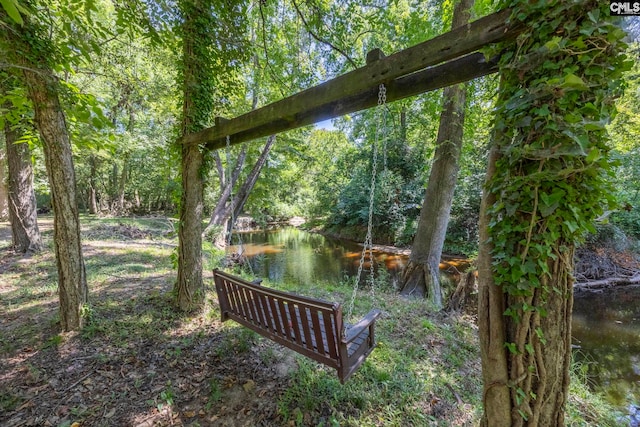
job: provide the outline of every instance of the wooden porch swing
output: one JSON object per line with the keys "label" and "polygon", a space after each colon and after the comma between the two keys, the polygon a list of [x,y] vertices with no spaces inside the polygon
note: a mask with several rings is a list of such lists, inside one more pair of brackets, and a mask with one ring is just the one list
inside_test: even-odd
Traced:
{"label": "wooden porch swing", "polygon": [[355,372],[375,347],[375,321],[381,314],[380,310],[373,309],[361,320],[355,324],[344,328],[342,306],[338,303],[334,303],[267,288],[216,269],[213,274],[223,322],[231,319],[267,338],[336,370],[342,384]]}

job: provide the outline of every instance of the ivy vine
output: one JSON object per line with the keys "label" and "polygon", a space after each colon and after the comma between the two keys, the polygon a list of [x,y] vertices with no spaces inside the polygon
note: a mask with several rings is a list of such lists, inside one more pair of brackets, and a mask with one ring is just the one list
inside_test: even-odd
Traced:
{"label": "ivy vine", "polygon": [[[534,356],[546,343],[539,319],[547,316],[546,307],[552,293],[566,298],[572,281],[573,249],[593,227],[596,219],[615,204],[610,179],[614,164],[610,158],[605,127],[615,114],[614,100],[620,89],[619,79],[631,64],[622,53],[625,49],[624,32],[609,15],[608,2],[585,0],[524,1],[506,0],[500,8],[512,8],[512,25],[524,25],[524,32],[518,37],[515,47],[503,55],[500,64],[501,83],[494,125],[495,172],[487,183],[486,190],[494,195],[496,202],[488,208],[493,280],[506,295],[506,315],[512,319],[508,327],[506,349],[517,358],[510,374],[522,378],[534,375],[540,367]],[[512,394],[519,414],[526,420],[532,412],[526,401],[537,399],[532,388],[513,384]]]}

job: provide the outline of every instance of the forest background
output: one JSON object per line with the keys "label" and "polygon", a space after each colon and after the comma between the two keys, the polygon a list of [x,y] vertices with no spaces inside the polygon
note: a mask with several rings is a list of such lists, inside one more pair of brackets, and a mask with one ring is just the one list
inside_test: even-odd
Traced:
{"label": "forest background", "polygon": [[[55,2],[37,10],[51,46],[49,63],[62,84],[61,103],[70,130],[80,210],[97,215],[173,215],[179,210],[181,185],[178,148],[181,82],[185,70],[180,68],[179,18],[174,3],[111,2]],[[382,169],[376,185],[373,220],[376,242],[402,246],[411,243],[431,162],[442,102],[439,92],[383,106],[388,113],[381,127],[382,142],[370,131],[381,123],[372,110],[346,116],[323,128],[307,128],[263,141],[208,154],[199,173],[207,176],[205,215],[214,218],[232,177],[237,183],[252,182],[253,188],[239,199],[234,215],[246,214],[262,225],[302,215],[331,233],[360,240],[368,217],[367,190],[372,181],[372,151],[380,148]],[[451,26],[452,2],[419,4],[397,1],[383,7],[376,3],[319,2],[282,4],[229,2],[212,8],[217,26],[212,26],[207,54],[219,59],[210,70],[211,79],[200,82],[213,111],[196,125],[211,126],[213,116],[233,117],[363,65],[365,54],[375,47],[390,53],[440,34]],[[477,250],[478,216],[494,100],[499,90],[494,76],[469,83],[461,172],[454,200],[445,251],[472,257]],[[625,78],[626,90],[618,100],[619,114],[608,128],[617,163],[612,174],[619,208],[603,215],[594,241],[637,252],[638,227],[637,200],[638,103],[637,52],[632,44],[629,56],[636,62]],[[32,121],[35,117],[24,90],[7,73],[3,81],[3,110],[7,147],[29,147],[21,155],[34,170],[36,195],[41,212],[51,209],[51,194],[44,178],[44,157]],[[12,20],[20,16],[20,3],[7,0],[2,3]],[[492,5],[480,2],[473,7],[475,17],[491,12]],[[215,228],[205,237],[213,239],[220,230]],[[261,168],[260,179],[254,182],[256,167]]]}
{"label": "forest background", "polygon": [[[67,63],[60,66],[65,86],[62,101],[71,132],[80,211],[104,215],[175,215],[180,201],[179,152],[176,147],[180,102],[178,35],[171,31],[177,23],[171,2],[148,5],[135,3],[116,10],[109,2],[87,2],[86,10],[78,3],[60,7],[53,34]],[[366,2],[344,8],[341,3],[279,4],[275,5],[241,4],[233,17],[220,10],[218,33],[210,36],[219,41],[210,47],[220,60],[210,94],[214,103],[213,116],[232,117],[298,92],[364,64],[365,53],[375,48],[391,53],[432,38],[450,27],[452,4],[435,2],[418,6],[398,1],[384,8]],[[371,180],[371,152],[377,123],[374,111],[366,110],[333,121],[278,136],[242,211],[261,225],[301,215],[342,236],[362,240],[368,213],[368,190]],[[434,151],[442,100],[440,90],[386,105],[388,113],[381,129],[384,144],[381,175],[377,181],[374,209],[374,233],[376,242],[406,247],[412,242]],[[472,256],[477,252],[477,228],[481,190],[485,171],[493,104],[497,91],[496,75],[469,82],[460,168],[444,252]],[[638,210],[639,142],[638,51],[631,47],[636,64],[625,78],[626,90],[617,102],[619,113],[609,128],[610,140],[618,165],[614,175],[617,200],[622,208],[610,213],[601,232],[640,239],[640,214]],[[50,192],[46,177],[43,154],[33,125],[29,125],[31,110],[24,89],[10,86],[4,90],[5,122],[23,120],[18,141],[29,145],[38,207],[42,213],[51,209]],[[224,189],[224,174],[245,158],[238,183],[245,182],[265,143],[259,141],[211,154],[206,164],[205,213],[211,215]],[[84,34],[61,23],[66,14],[86,14],[85,19],[98,24],[94,33]],[[491,12],[491,2],[478,1],[473,16],[481,16]],[[239,27],[229,32],[227,26]]]}

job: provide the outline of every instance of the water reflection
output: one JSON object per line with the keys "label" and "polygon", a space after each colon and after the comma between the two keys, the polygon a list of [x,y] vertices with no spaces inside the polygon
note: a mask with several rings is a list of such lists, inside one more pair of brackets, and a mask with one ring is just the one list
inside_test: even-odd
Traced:
{"label": "water reflection", "polygon": [[[356,276],[361,256],[362,247],[356,243],[340,240],[314,233],[310,233],[294,228],[284,228],[282,229],[247,233],[241,234],[242,249],[248,258],[255,275],[268,278],[274,282],[288,280],[303,283],[311,283],[321,281],[337,282],[342,280],[347,276]],[[377,265],[385,265],[392,277],[405,266],[407,258],[403,255],[386,253],[379,251],[374,251]],[[234,252],[238,250],[237,244],[229,249]],[[370,264],[367,260],[364,265],[367,270]]]}
{"label": "water reflection", "polygon": [[577,360],[589,363],[589,372],[595,387],[601,389],[613,404],[625,407],[630,403],[639,404],[640,397],[640,287],[628,287],[620,290],[610,289],[600,293],[577,292],[574,299],[573,334],[574,345],[579,347],[574,353]]}

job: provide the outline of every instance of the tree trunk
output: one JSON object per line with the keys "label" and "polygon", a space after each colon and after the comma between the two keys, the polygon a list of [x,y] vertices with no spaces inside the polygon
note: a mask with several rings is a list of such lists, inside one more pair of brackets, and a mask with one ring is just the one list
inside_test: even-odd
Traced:
{"label": "tree trunk", "polygon": [[[54,215],[54,243],[57,263],[61,326],[63,331],[80,330],[83,323],[81,308],[87,301],[88,292],[80,236],[80,227],[76,195],[76,182],[70,141],[65,119],[59,100],[57,89],[59,84],[46,64],[45,58],[36,55],[42,55],[41,50],[31,51],[31,46],[25,43],[26,50],[36,58],[31,61],[25,57],[15,59],[24,65],[23,73],[29,97],[35,109],[35,120],[43,145],[46,167],[50,185]],[[22,40],[30,40],[27,36]]]}
{"label": "tree trunk", "polygon": [[117,208],[119,213],[124,213],[125,207],[125,189],[129,174],[129,165],[128,163],[129,155],[128,153],[123,156],[123,165],[122,172],[119,179],[118,185]]}
{"label": "tree trunk", "polygon": [[[495,116],[488,170],[481,204],[479,268],[479,309],[478,320],[484,387],[483,395],[484,407],[483,426],[564,426],[569,387],[569,371],[571,359],[571,316],[573,305],[573,261],[575,248],[606,207],[606,194],[612,191],[609,174],[613,171],[607,134],[604,125],[588,127],[586,117],[592,123],[608,123],[614,113],[616,91],[625,58],[624,35],[609,12],[609,5],[595,0],[581,0],[569,2],[533,2],[522,0],[513,3],[513,11],[526,28],[508,59],[500,63],[501,80]],[[554,42],[567,48],[553,49]],[[586,104],[590,110],[588,116],[583,112]],[[573,50],[575,45],[589,48]]]}
{"label": "tree trunk", "polygon": [[36,198],[33,183],[33,166],[31,160],[31,154],[27,143],[17,143],[19,136],[19,130],[11,128],[9,123],[5,122],[6,153],[8,166],[9,212],[14,250],[21,253],[36,252],[42,250],[42,243],[37,221],[37,209]]}
{"label": "tree trunk", "polygon": [[[248,198],[252,190],[256,183],[260,173],[276,140],[276,136],[270,136],[267,140],[260,155],[246,179],[230,203],[229,199],[232,195],[232,188],[237,181],[240,170],[234,170],[232,177],[228,178],[228,182],[211,216],[210,221],[203,234],[206,234],[216,226],[220,227],[221,232],[214,238],[214,244],[218,247],[222,248],[226,246],[226,237],[231,231],[232,224],[228,224],[231,217],[236,218],[241,214]],[[241,155],[243,163],[245,158]]]}
{"label": "tree trunk", "polygon": [[6,184],[6,179],[7,173],[5,165],[7,163],[5,162],[6,154],[0,143],[0,221],[4,221],[8,220],[9,216],[8,207],[8,192]]}
{"label": "tree trunk", "polygon": [[[182,190],[178,231],[179,242],[178,247],[178,272],[174,292],[177,306],[184,311],[192,310],[203,299],[202,264],[202,226],[204,202],[203,198],[204,184],[202,167],[204,158],[203,153],[198,145],[181,145],[181,166]],[[182,32],[183,40],[182,65],[183,104],[180,134],[184,136],[201,128],[211,114],[213,105],[205,101],[211,98],[207,84],[211,84],[211,58],[198,56],[197,52],[202,45],[210,42],[207,35],[213,22],[206,19],[210,5],[208,1],[200,0],[184,0],[179,3],[183,16]]]}
{"label": "tree trunk", "polygon": [[260,156],[243,184],[237,194],[233,202],[234,210],[234,217],[237,218],[242,212],[250,193],[255,185],[262,169],[268,158],[269,153],[276,140],[275,134],[268,137]]}
{"label": "tree trunk", "polygon": [[192,309],[202,295],[198,294],[202,288],[202,257],[201,253],[202,239],[203,197],[203,182],[200,170],[202,166],[203,156],[198,145],[182,147],[182,194],[180,211],[178,274],[176,286],[176,301],[179,308],[186,311]]}
{"label": "tree trunk", "polygon": [[[436,309],[442,309],[443,305],[439,268],[459,168],[459,161],[463,137],[464,113],[466,98],[466,86],[462,84],[445,88],[443,94],[444,105],[440,120],[435,155],[415,236],[409,261],[401,276],[401,294],[428,298]],[[456,6],[453,17],[452,29],[468,23],[473,0],[461,0]]]}
{"label": "tree trunk", "polygon": [[90,174],[89,205],[89,213],[94,215],[98,213],[97,192],[96,187],[97,189],[96,179],[97,171],[96,158],[92,155],[90,158]]}
{"label": "tree trunk", "polygon": [[477,315],[478,302],[477,295],[477,290],[476,271],[469,271],[461,275],[455,290],[452,294],[447,303],[446,308],[449,311],[461,311],[473,315]]}
{"label": "tree trunk", "polygon": [[235,163],[233,170],[228,176],[225,172],[218,152],[214,155],[216,161],[216,165],[220,179],[221,193],[215,206],[211,214],[209,222],[204,232],[205,236],[216,226],[224,225],[230,215],[228,205],[234,187],[238,180],[241,171],[246,160],[247,148],[246,144],[243,146],[239,156]]}
{"label": "tree trunk", "polygon": [[[543,276],[541,287],[534,290],[532,295],[524,297],[507,296],[493,281],[491,246],[488,242],[481,245],[478,259],[479,271],[479,296],[478,321],[483,372],[485,414],[483,421],[483,426],[559,426],[564,425],[564,409],[568,396],[571,355],[571,317],[573,302],[573,280],[571,276],[575,245],[571,242],[558,241],[557,260],[549,262],[550,277]],[[487,208],[496,202],[495,196],[488,194],[483,198],[480,223],[480,242],[487,242],[489,218]],[[518,322],[504,314],[507,307],[520,306],[524,304],[539,308],[532,312],[526,312]],[[487,180],[491,179],[498,156],[495,149],[491,152]],[[528,351],[508,351],[504,343],[513,343],[518,350],[530,347]],[[526,395],[527,399],[522,399],[522,392]]]}
{"label": "tree trunk", "polygon": [[[480,209],[479,228],[478,281],[478,322],[481,357],[483,366],[482,371],[484,388],[483,397],[485,412],[482,425],[486,427],[503,427],[511,426],[511,407],[507,356],[505,347],[506,337],[504,326],[505,320],[503,314],[505,310],[504,296],[501,289],[493,283],[493,279],[491,253],[494,247],[489,242],[488,227],[490,219],[487,214],[487,209],[495,203],[495,195],[484,191]],[[486,178],[486,182],[490,181],[495,172],[497,153],[493,147],[489,155]]]}

